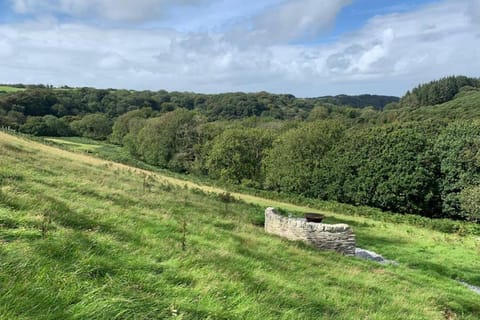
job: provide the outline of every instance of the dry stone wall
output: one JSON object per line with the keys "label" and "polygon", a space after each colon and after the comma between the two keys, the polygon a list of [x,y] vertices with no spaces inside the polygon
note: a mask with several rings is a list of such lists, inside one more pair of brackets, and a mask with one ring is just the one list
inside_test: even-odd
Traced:
{"label": "dry stone wall", "polygon": [[337,224],[333,225],[320,223],[308,222],[303,218],[297,218],[285,217],[277,213],[274,208],[267,208],[265,212],[265,232],[277,235],[295,241],[299,240],[316,247],[320,249],[334,250],[345,255],[355,255],[356,242],[355,241],[355,236],[350,226],[343,224]]}

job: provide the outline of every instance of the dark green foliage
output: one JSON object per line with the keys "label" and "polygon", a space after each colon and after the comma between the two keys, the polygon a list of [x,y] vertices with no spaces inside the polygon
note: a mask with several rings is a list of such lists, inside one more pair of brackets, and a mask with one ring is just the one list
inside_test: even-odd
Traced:
{"label": "dark green foliage", "polygon": [[69,122],[64,118],[58,118],[52,115],[47,115],[43,117],[28,117],[26,123],[22,125],[19,129],[23,132],[29,134],[37,136],[70,136],[74,134],[74,131],[70,127]]}
{"label": "dark green foliage", "polygon": [[[0,126],[39,136],[65,136],[74,134],[95,139],[108,140],[118,146],[84,148],[82,142],[70,141],[82,151],[97,154],[109,154],[121,145],[124,151],[114,159],[149,167],[155,166],[182,173],[201,175],[235,185],[361,205],[367,205],[398,212],[477,221],[479,216],[477,198],[480,175],[477,137],[480,127],[473,119],[480,119],[480,85],[478,79],[463,77],[449,77],[414,88],[399,103],[397,98],[371,95],[299,98],[287,94],[251,93],[230,93],[211,95],[161,91],[100,90],[89,88],[72,88],[54,89],[49,86],[28,87],[24,90],[8,90],[0,94]],[[52,143],[60,139],[46,139]]]}
{"label": "dark green foliage", "polygon": [[0,95],[0,125],[8,124],[12,127],[12,122],[18,125],[25,121],[11,115],[6,120],[5,115],[10,111],[20,112],[24,116],[36,116],[53,115],[58,117],[71,116],[81,116],[94,113],[104,113],[111,120],[129,111],[145,108],[164,113],[180,108],[191,110],[196,110],[212,121],[223,119],[238,119],[254,116],[269,117],[279,119],[304,119],[315,105],[323,104],[340,105],[349,105],[356,108],[372,106],[380,110],[386,103],[399,100],[393,97],[365,95],[359,96],[345,96],[312,98],[308,99],[297,98],[292,95],[284,94],[271,94],[266,92],[252,93],[230,93],[211,95],[182,92],[152,91],[109,90],[89,88],[70,88],[54,89],[49,86],[25,86],[27,90],[14,90],[5,92]]}
{"label": "dark green foliage", "polygon": [[275,141],[272,148],[268,151],[264,162],[265,174],[266,178],[265,182],[265,186],[270,189],[286,192],[292,192],[307,195],[311,195],[315,193],[312,187],[316,184],[318,174],[323,158],[330,148],[341,138],[344,127],[335,122],[319,121],[303,124],[299,127],[291,130],[278,137]]}
{"label": "dark green foliage", "polygon": [[229,192],[223,192],[225,193],[221,193],[217,195],[216,195],[219,200],[224,203],[234,203],[239,201]]}
{"label": "dark green foliage", "polygon": [[458,196],[462,215],[468,220],[478,222],[480,222],[480,186],[476,185],[472,186],[467,186],[460,192],[459,197]]}
{"label": "dark green foliage", "polygon": [[110,121],[105,114],[98,113],[94,114],[90,114],[85,116],[80,120],[73,121],[71,124],[72,129],[76,131],[79,135],[88,138],[100,140],[105,140],[110,134],[112,129]]}
{"label": "dark green foliage", "polygon": [[129,134],[138,134],[139,129],[137,124],[139,121],[143,124],[142,119],[146,119],[152,117],[153,113],[152,109],[150,107],[131,111],[124,114],[117,118],[113,125],[110,141],[116,144],[123,145],[125,144],[124,138]]}
{"label": "dark green foliage", "polygon": [[30,89],[32,90],[16,91],[0,96],[0,108],[6,111],[15,110],[21,112],[26,116],[42,116],[51,114],[56,115],[51,107],[58,102],[58,99],[52,90],[44,89]]}
{"label": "dark green foliage", "polygon": [[472,196],[478,193],[477,188],[480,183],[480,121],[475,121],[471,122],[459,121],[450,124],[442,134],[438,138],[435,146],[441,162],[441,194],[442,198],[443,214],[448,217],[476,220],[479,213],[475,208],[480,200],[474,203]]}
{"label": "dark green foliage", "polygon": [[419,107],[440,104],[451,100],[465,87],[480,88],[480,79],[470,78],[463,76],[451,76],[425,84],[420,85],[407,94],[402,98],[401,103],[406,106]]}
{"label": "dark green foliage", "polygon": [[0,126],[3,127],[8,127],[12,129],[17,129],[24,123],[25,123],[26,116],[21,112],[13,110],[8,111],[8,112],[0,108]]}
{"label": "dark green foliage", "polygon": [[397,212],[424,214],[432,216],[440,213],[437,176],[439,172],[439,164],[436,155],[432,152],[433,146],[432,137],[437,129],[426,124],[413,124],[392,125],[358,130],[352,130],[332,149],[324,163],[317,180],[318,184],[316,195],[322,198],[360,205],[367,205]]}
{"label": "dark green foliage", "polygon": [[47,134],[51,132],[50,131],[42,117],[29,117],[26,123],[19,128],[22,132],[34,135],[49,135]]}
{"label": "dark green foliage", "polygon": [[[144,160],[148,163],[180,172],[185,172],[192,166],[195,159],[194,147],[197,141],[197,126],[201,121],[200,117],[194,112],[183,109],[178,109],[172,112],[167,113],[159,117],[147,120],[144,127],[140,130],[135,138],[132,136],[138,143],[137,147],[135,151]],[[139,126],[135,126],[134,130],[137,130]]]}
{"label": "dark green foliage", "polygon": [[[325,211],[341,214],[346,214],[352,216],[367,217],[377,221],[407,225],[453,234],[466,235],[475,235],[480,236],[480,224],[471,223],[466,221],[454,220],[446,218],[434,218],[422,216],[415,214],[397,214],[372,207],[345,204],[334,201],[327,201],[299,195],[293,193],[275,192],[264,190],[260,191],[241,188],[241,192],[253,193],[258,196],[284,201],[298,205],[304,206],[310,208],[321,208]],[[286,211],[276,208],[282,214],[286,216],[293,210]]]}
{"label": "dark green foliage", "polygon": [[390,109],[378,114],[377,123],[388,123],[398,121],[420,121],[432,119],[437,119],[449,122],[456,120],[468,120],[480,118],[480,88],[475,90],[468,90],[460,92],[454,99],[443,104],[431,106],[425,106],[420,108],[403,106],[399,108]]}
{"label": "dark green foliage", "polygon": [[210,175],[216,178],[235,183],[239,183],[243,180],[249,180],[255,182],[262,182],[262,174],[261,170],[263,157],[265,152],[270,146],[273,140],[273,136],[271,132],[264,129],[245,129],[233,129],[225,131],[214,139],[211,144],[211,147],[206,157],[206,167]]}
{"label": "dark green foliage", "polygon": [[388,96],[384,96],[364,94],[364,95],[353,96],[345,95],[329,96],[314,98],[317,102],[328,103],[343,106],[341,105],[350,106],[356,108],[362,108],[370,106],[378,110],[382,110],[387,104],[398,102],[400,100],[398,97]]}

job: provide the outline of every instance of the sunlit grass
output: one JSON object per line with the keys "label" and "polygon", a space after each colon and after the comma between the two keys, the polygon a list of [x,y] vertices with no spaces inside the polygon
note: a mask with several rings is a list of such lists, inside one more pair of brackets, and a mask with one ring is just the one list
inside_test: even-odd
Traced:
{"label": "sunlit grass", "polygon": [[[480,286],[480,239],[438,232],[406,225],[382,222],[362,217],[327,213],[329,222],[341,221],[352,224],[360,246],[373,249],[399,262],[400,266],[384,266],[328,252],[319,252],[300,243],[290,242],[265,234],[261,225],[265,206],[278,206],[287,210],[304,211],[313,209],[241,194],[234,195],[243,200],[226,203],[216,195],[222,189],[201,186],[169,177],[19,139],[0,133],[0,319],[328,319],[444,319],[454,314],[460,319],[478,319],[480,315],[479,297],[454,281],[458,278]],[[185,242],[186,250],[182,250],[184,220],[187,228]]]}
{"label": "sunlit grass", "polygon": [[18,88],[9,86],[0,86],[0,92],[12,92],[23,91],[26,90],[22,88]]}

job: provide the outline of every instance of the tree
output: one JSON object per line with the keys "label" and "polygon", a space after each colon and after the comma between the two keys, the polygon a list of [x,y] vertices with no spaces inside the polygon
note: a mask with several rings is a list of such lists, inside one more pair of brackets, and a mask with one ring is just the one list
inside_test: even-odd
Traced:
{"label": "tree", "polygon": [[195,160],[195,156],[194,147],[198,139],[197,126],[202,122],[202,118],[194,112],[183,109],[179,109],[165,114],[160,117],[148,119],[145,123],[144,128],[139,131],[136,140],[138,144],[137,152],[146,162],[151,164],[181,172],[189,171],[190,167]]}
{"label": "tree", "polygon": [[49,132],[48,133],[48,128],[43,118],[41,117],[28,117],[25,124],[23,124],[20,128],[21,132],[37,136],[47,136]]}
{"label": "tree", "polygon": [[475,222],[480,222],[480,188],[479,184],[474,186],[468,186],[463,189],[459,194],[459,198],[460,206],[462,211],[462,215],[468,220]]}
{"label": "tree", "polygon": [[478,88],[480,87],[480,79],[470,78],[463,76],[450,76],[424,84],[418,86],[411,91],[408,92],[401,100],[401,104],[406,106],[417,107],[440,104],[452,100],[460,91],[463,87],[468,86]]}
{"label": "tree", "polygon": [[116,144],[123,145],[124,143],[123,139],[131,130],[132,122],[133,122],[139,119],[147,119],[153,115],[153,109],[149,108],[144,108],[130,111],[122,115],[117,118],[113,125],[112,132],[110,139],[111,142]]}
{"label": "tree", "polygon": [[440,198],[438,188],[439,161],[433,151],[433,138],[438,130],[436,124],[428,123],[408,123],[406,124],[395,124],[378,127],[350,130],[327,155],[320,172],[319,180],[318,195],[322,198],[358,205],[366,205],[396,212],[421,214],[431,216],[440,216]]}
{"label": "tree", "polygon": [[0,126],[7,127],[9,127],[13,129],[18,129],[21,125],[25,123],[26,119],[26,118],[23,113],[13,110],[11,110],[7,112],[1,109],[0,110]]}
{"label": "tree", "polygon": [[106,115],[99,113],[94,114],[89,114],[85,116],[80,120],[73,121],[71,124],[72,129],[73,129],[81,136],[93,139],[100,140],[105,140],[109,136],[112,131],[111,121],[107,117]]}
{"label": "tree", "polygon": [[270,147],[273,140],[273,136],[270,131],[264,129],[252,128],[248,129],[230,129],[225,131],[214,139],[211,144],[211,148],[208,153],[206,163],[207,170],[212,177],[235,183],[240,183],[247,180],[257,183],[260,183],[262,179],[262,160],[266,150]]}
{"label": "tree", "polygon": [[[472,194],[476,193],[476,186],[480,185],[480,121],[471,121],[473,122],[459,121],[452,123],[438,136],[435,147],[437,153],[440,159],[441,167],[440,185],[441,189],[442,205],[443,214],[448,217],[461,219],[470,218],[469,214],[473,212],[470,199]],[[465,211],[462,207],[470,207]],[[462,202],[461,198],[463,198],[463,206]]]}
{"label": "tree", "polygon": [[307,195],[312,195],[317,193],[314,189],[316,184],[315,177],[318,173],[323,158],[330,148],[332,148],[341,137],[343,133],[344,127],[337,122],[331,121],[318,121],[304,124],[299,127],[288,131],[275,140],[272,148],[268,151],[264,160],[265,176],[265,186],[270,189]]}

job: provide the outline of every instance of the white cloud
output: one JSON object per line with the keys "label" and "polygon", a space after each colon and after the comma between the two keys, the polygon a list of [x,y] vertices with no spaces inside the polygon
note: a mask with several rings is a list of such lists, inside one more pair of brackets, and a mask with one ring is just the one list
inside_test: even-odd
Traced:
{"label": "white cloud", "polygon": [[[464,74],[478,77],[480,73],[480,43],[479,30],[473,15],[472,5],[479,4],[478,0],[447,0],[408,13],[384,15],[373,18],[361,29],[332,43],[320,45],[291,45],[288,41],[308,36],[307,24],[318,33],[334,19],[336,7],[332,4],[324,21],[317,21],[321,16],[312,10],[282,14],[284,8],[292,4],[289,0],[265,15],[277,16],[283,23],[267,19],[250,32],[274,35],[275,28],[288,24],[293,30],[278,30],[279,36],[272,41],[259,41],[245,42],[246,37],[228,33],[186,33],[156,29],[148,30],[134,30],[127,28],[103,28],[75,23],[41,22],[0,25],[0,82],[48,83],[58,85],[88,86],[211,92],[234,91],[260,91],[287,92],[302,96],[344,93],[375,93],[400,94],[421,82],[452,74]],[[309,17],[303,25],[300,21],[302,16],[316,17],[315,23]],[[261,14],[250,20],[260,19]]]}
{"label": "white cloud", "polygon": [[159,18],[164,16],[169,7],[173,5],[191,5],[200,4],[204,2],[203,0],[45,0],[41,1],[35,0],[11,0],[15,12],[22,14],[65,14],[73,17],[82,18],[88,18],[92,17],[114,21],[141,22]]}
{"label": "white cloud", "polygon": [[11,57],[14,53],[13,47],[12,46],[10,43],[10,42],[5,39],[1,39],[0,42],[0,58],[7,58]]}
{"label": "white cloud", "polygon": [[471,0],[471,6],[470,10],[472,19],[474,22],[475,23],[480,24],[480,0]]}
{"label": "white cloud", "polygon": [[317,36],[332,26],[340,10],[351,2],[351,0],[326,0],[322,1],[314,0],[287,0],[282,3],[269,7],[261,13],[256,15],[236,26],[231,36],[242,39],[243,37],[248,42],[252,42],[265,44],[272,43],[281,43],[286,41],[310,39]]}
{"label": "white cloud", "polygon": [[[383,77],[423,73],[427,76],[434,77],[441,75],[458,73],[475,70],[479,71],[478,54],[479,39],[476,38],[477,29],[468,17],[468,9],[467,2],[461,1],[445,1],[440,4],[428,6],[415,12],[400,14],[394,14],[373,18],[362,30],[334,46],[335,53],[331,57],[332,67],[331,71],[345,75],[368,74]],[[458,58],[465,55],[469,56],[469,62]]]}

